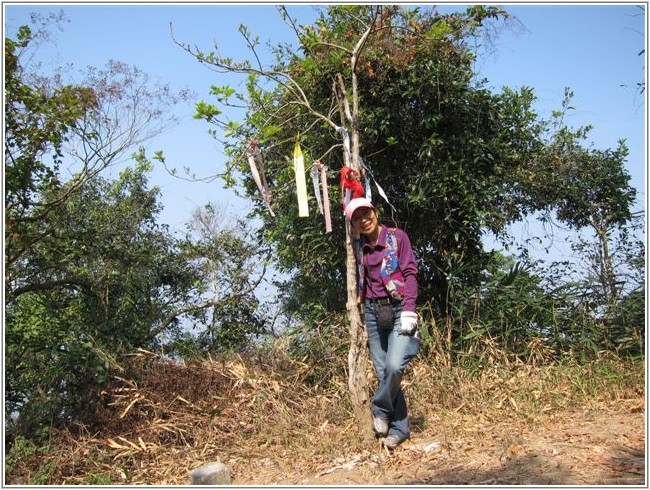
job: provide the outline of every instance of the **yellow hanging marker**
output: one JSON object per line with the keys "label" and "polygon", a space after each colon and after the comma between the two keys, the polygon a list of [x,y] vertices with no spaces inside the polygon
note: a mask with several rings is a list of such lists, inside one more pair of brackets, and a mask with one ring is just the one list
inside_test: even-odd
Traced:
{"label": "yellow hanging marker", "polygon": [[294,149],[294,166],[297,190],[297,194],[299,211],[299,217],[309,217],[306,181],[304,163],[304,158],[298,140],[296,142]]}

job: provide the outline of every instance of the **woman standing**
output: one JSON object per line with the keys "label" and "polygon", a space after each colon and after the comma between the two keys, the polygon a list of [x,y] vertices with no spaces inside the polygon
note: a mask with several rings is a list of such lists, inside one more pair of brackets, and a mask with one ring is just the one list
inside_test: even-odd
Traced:
{"label": "woman standing", "polygon": [[393,449],[410,437],[410,431],[406,401],[402,390],[401,383],[405,368],[418,351],[421,340],[417,330],[416,302],[418,291],[418,266],[407,234],[399,228],[389,228],[380,224],[375,207],[367,198],[355,198],[344,209],[354,232],[359,238],[353,240],[358,270],[358,295],[364,316],[368,337],[369,349],[379,383],[372,400],[373,429],[377,435],[384,438],[383,442],[386,447]]}

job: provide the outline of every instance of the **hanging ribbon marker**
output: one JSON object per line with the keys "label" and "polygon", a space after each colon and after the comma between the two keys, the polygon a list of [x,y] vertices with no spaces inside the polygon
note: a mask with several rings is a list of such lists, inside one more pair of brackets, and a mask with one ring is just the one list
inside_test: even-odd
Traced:
{"label": "hanging ribbon marker", "polygon": [[294,168],[296,181],[299,212],[299,217],[309,217],[305,174],[304,163],[304,158],[298,140],[296,142],[294,149]]}
{"label": "hanging ribbon marker", "polygon": [[315,196],[316,196],[317,204],[321,215],[324,214],[323,206],[322,202],[321,195],[319,180],[320,179],[319,162],[316,162],[312,165],[310,173]]}
{"label": "hanging ribbon marker", "polygon": [[271,216],[275,217],[270,205],[270,195],[264,173],[264,167],[261,152],[255,140],[252,140],[247,150],[247,156],[251,172],[254,180]]}
{"label": "hanging ribbon marker", "polygon": [[340,126],[336,126],[335,130],[341,134],[341,135],[348,160],[347,165],[352,165],[352,156],[350,140],[349,134],[345,128]]}
{"label": "hanging ribbon marker", "polygon": [[[386,194],[375,178],[373,174],[368,167],[364,163],[364,168],[368,177],[374,182],[379,194],[386,202],[392,208],[393,212],[398,212],[389,200]],[[368,180],[367,182],[367,189],[370,188]]]}
{"label": "hanging ribbon marker", "polygon": [[365,195],[366,199],[372,201],[372,192],[370,182],[369,172],[365,164],[365,163],[361,157],[359,157],[361,166],[364,171],[363,173],[365,177],[364,179],[365,181]]}
{"label": "hanging ribbon marker", "polygon": [[[329,233],[332,231],[330,207],[327,180],[327,167],[318,160],[312,165],[311,173],[314,190],[317,200],[320,213],[325,216],[325,222],[326,232]],[[320,187],[319,184],[319,173],[320,175]],[[322,189],[322,200],[321,197],[321,187]]]}
{"label": "hanging ribbon marker", "polygon": [[326,232],[328,233],[332,232],[332,228],[330,208],[328,189],[327,182],[327,167],[319,162],[321,173],[321,179],[323,194],[323,201],[324,211],[326,226]]}

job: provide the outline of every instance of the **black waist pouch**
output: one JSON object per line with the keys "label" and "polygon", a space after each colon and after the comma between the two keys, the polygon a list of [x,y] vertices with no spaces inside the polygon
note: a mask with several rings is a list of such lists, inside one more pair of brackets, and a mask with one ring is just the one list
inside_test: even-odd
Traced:
{"label": "black waist pouch", "polygon": [[376,318],[378,329],[392,329],[394,322],[394,311],[392,305],[377,305],[376,310]]}

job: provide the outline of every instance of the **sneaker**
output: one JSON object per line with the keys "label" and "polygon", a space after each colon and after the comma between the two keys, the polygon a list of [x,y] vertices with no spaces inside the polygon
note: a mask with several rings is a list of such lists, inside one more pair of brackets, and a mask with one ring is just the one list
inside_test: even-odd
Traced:
{"label": "sneaker", "polygon": [[383,445],[389,449],[394,449],[400,444],[406,440],[408,438],[404,438],[396,434],[391,434],[384,438],[383,443]]}
{"label": "sneaker", "polygon": [[388,421],[379,417],[375,416],[373,419],[373,427],[375,432],[379,435],[383,437],[384,436],[388,433],[389,427]]}

